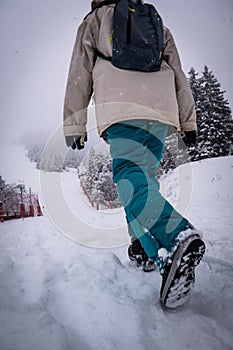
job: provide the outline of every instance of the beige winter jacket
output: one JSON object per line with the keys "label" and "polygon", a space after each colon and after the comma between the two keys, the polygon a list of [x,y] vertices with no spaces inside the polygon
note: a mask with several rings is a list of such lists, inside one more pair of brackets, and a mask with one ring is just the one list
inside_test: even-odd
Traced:
{"label": "beige winter jacket", "polygon": [[95,55],[95,49],[107,56],[112,56],[111,35],[114,4],[97,9],[86,18],[79,27],[71,61],[66,91],[64,107],[64,136],[81,136],[86,132],[87,110],[91,97],[94,91],[94,97],[98,130],[101,135],[106,128],[112,124],[120,121],[134,119],[144,119],[155,120],[175,126],[179,130],[189,131],[196,130],[196,117],[193,97],[186,77],[182,69],[181,64],[174,40],[169,30],[164,26],[164,48],[162,56],[162,63],[160,71],[148,73],[124,70],[114,67],[112,63]]}

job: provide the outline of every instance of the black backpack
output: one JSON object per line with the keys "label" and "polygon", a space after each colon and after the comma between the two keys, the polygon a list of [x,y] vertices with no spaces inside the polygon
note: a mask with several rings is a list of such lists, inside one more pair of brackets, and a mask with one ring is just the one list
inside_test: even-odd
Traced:
{"label": "black backpack", "polygon": [[123,69],[147,72],[154,72],[160,70],[162,52],[164,43],[163,34],[163,24],[160,16],[152,4],[144,4],[139,0],[137,4],[129,0],[106,0],[99,4],[97,8],[114,3],[116,4],[113,17],[113,29],[112,42],[113,46],[112,57],[107,57],[98,51],[96,51],[97,56],[110,60],[114,66]]}

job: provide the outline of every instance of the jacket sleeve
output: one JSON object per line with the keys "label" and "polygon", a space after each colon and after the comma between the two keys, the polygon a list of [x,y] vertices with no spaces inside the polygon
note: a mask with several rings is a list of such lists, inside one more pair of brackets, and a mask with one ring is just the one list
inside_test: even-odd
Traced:
{"label": "jacket sleeve", "polygon": [[172,35],[169,30],[165,27],[165,44],[163,52],[162,57],[169,65],[173,69],[175,76],[175,81],[176,93],[179,111],[180,126],[182,131],[191,131],[197,129],[196,122],[196,118],[195,105],[193,97],[192,92],[187,79],[182,69],[181,63],[175,42]]}
{"label": "jacket sleeve", "polygon": [[95,62],[94,37],[94,33],[92,32],[90,20],[85,19],[79,27],[75,43],[71,60],[66,89],[64,105],[64,136],[80,136],[86,133],[87,115],[87,108],[91,98],[93,90],[92,72]]}

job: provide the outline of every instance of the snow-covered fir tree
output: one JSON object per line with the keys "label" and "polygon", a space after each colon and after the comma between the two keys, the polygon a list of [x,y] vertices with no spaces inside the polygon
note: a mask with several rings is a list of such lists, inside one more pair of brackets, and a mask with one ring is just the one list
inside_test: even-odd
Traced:
{"label": "snow-covered fir tree", "polygon": [[188,73],[189,75],[189,84],[191,88],[192,92],[194,98],[196,111],[198,111],[200,108],[200,102],[201,102],[200,98],[202,89],[201,84],[201,82],[198,76],[200,74],[198,73],[197,73],[193,67],[192,67]]}
{"label": "snow-covered fir tree", "polygon": [[162,173],[166,173],[171,170],[175,169],[178,166],[187,162],[191,161],[190,155],[189,154],[185,148],[183,143],[180,142],[181,138],[177,132],[175,131],[173,127],[170,128],[171,132],[168,136],[165,143],[165,146],[162,158],[159,169],[158,176],[162,175]]}
{"label": "snow-covered fir tree", "polygon": [[69,168],[73,168],[77,169],[79,165],[81,162],[83,156],[79,153],[81,152],[74,151],[71,149],[70,148],[66,155],[64,162],[64,166],[66,169]]}
{"label": "snow-covered fir tree", "polygon": [[28,149],[27,156],[30,160],[31,162],[35,162],[37,163],[41,158],[41,157],[43,150],[43,144],[32,144],[27,146]]}
{"label": "snow-covered fir tree", "polygon": [[75,168],[77,169],[82,159],[83,155],[82,153],[73,151],[74,150],[69,149],[63,162],[62,156],[60,155],[58,150],[54,148],[55,149],[48,149],[46,156],[43,151],[45,147],[45,143],[32,143],[26,144],[27,152],[27,156],[31,162],[35,162],[37,169],[48,171],[54,171],[59,172],[65,169],[70,168]]}
{"label": "snow-covered fir tree", "polygon": [[0,177],[0,200],[3,204],[3,214],[6,215],[14,215],[14,214],[19,212],[19,207],[21,199],[20,192],[20,185],[12,184],[7,184],[3,179],[1,175]]}
{"label": "snow-covered fir tree", "polygon": [[233,137],[233,122],[228,100],[224,96],[225,91],[221,91],[221,86],[214,74],[206,65],[200,78],[196,77],[198,75],[192,67],[189,73],[189,81],[193,94],[195,102],[197,115],[198,141],[197,147],[193,150],[191,155],[193,160],[197,160],[206,158],[222,156],[226,156],[233,153],[232,145]]}
{"label": "snow-covered fir tree", "polygon": [[80,177],[82,178],[83,184],[89,193],[91,194],[94,189],[95,185],[99,178],[99,176],[106,161],[106,156],[105,156],[101,153],[94,152],[96,151],[92,147],[90,151],[83,161],[80,168],[79,173]]}
{"label": "snow-covered fir tree", "polygon": [[109,157],[109,155],[106,155],[100,152],[97,152],[92,148],[79,167],[79,174],[81,183],[84,190],[88,192],[90,199],[95,202],[105,204],[103,205],[109,206],[109,203],[112,202],[113,207],[120,207],[122,203],[120,203],[115,185],[112,178],[112,161]]}
{"label": "snow-covered fir tree", "polygon": [[43,155],[41,159],[37,164],[37,167],[41,170],[49,172],[62,172],[60,171],[64,170],[64,161],[62,157],[56,150],[50,149],[45,152],[47,153],[43,153]]}
{"label": "snow-covered fir tree", "polygon": [[92,192],[92,196],[96,199],[109,202],[112,201],[116,200],[118,196],[115,184],[114,183],[112,177],[112,162],[109,158],[103,167],[98,179],[95,184],[95,186]]}

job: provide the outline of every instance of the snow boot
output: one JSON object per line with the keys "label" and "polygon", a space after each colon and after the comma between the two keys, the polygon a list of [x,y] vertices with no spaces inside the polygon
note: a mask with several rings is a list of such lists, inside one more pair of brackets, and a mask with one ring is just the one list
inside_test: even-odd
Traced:
{"label": "snow boot", "polygon": [[162,306],[169,308],[175,308],[182,305],[188,301],[191,293],[194,287],[195,281],[195,268],[200,262],[205,252],[205,245],[199,235],[194,233],[179,243],[179,244],[172,256],[168,258],[164,266],[162,274],[162,283],[160,293],[160,299]]}
{"label": "snow boot", "polygon": [[149,259],[140,242],[137,238],[135,241],[134,239],[128,248],[128,256],[130,260],[135,261],[137,262],[137,266],[142,268],[144,272],[149,272],[155,270],[156,266],[155,262],[153,260]]}

